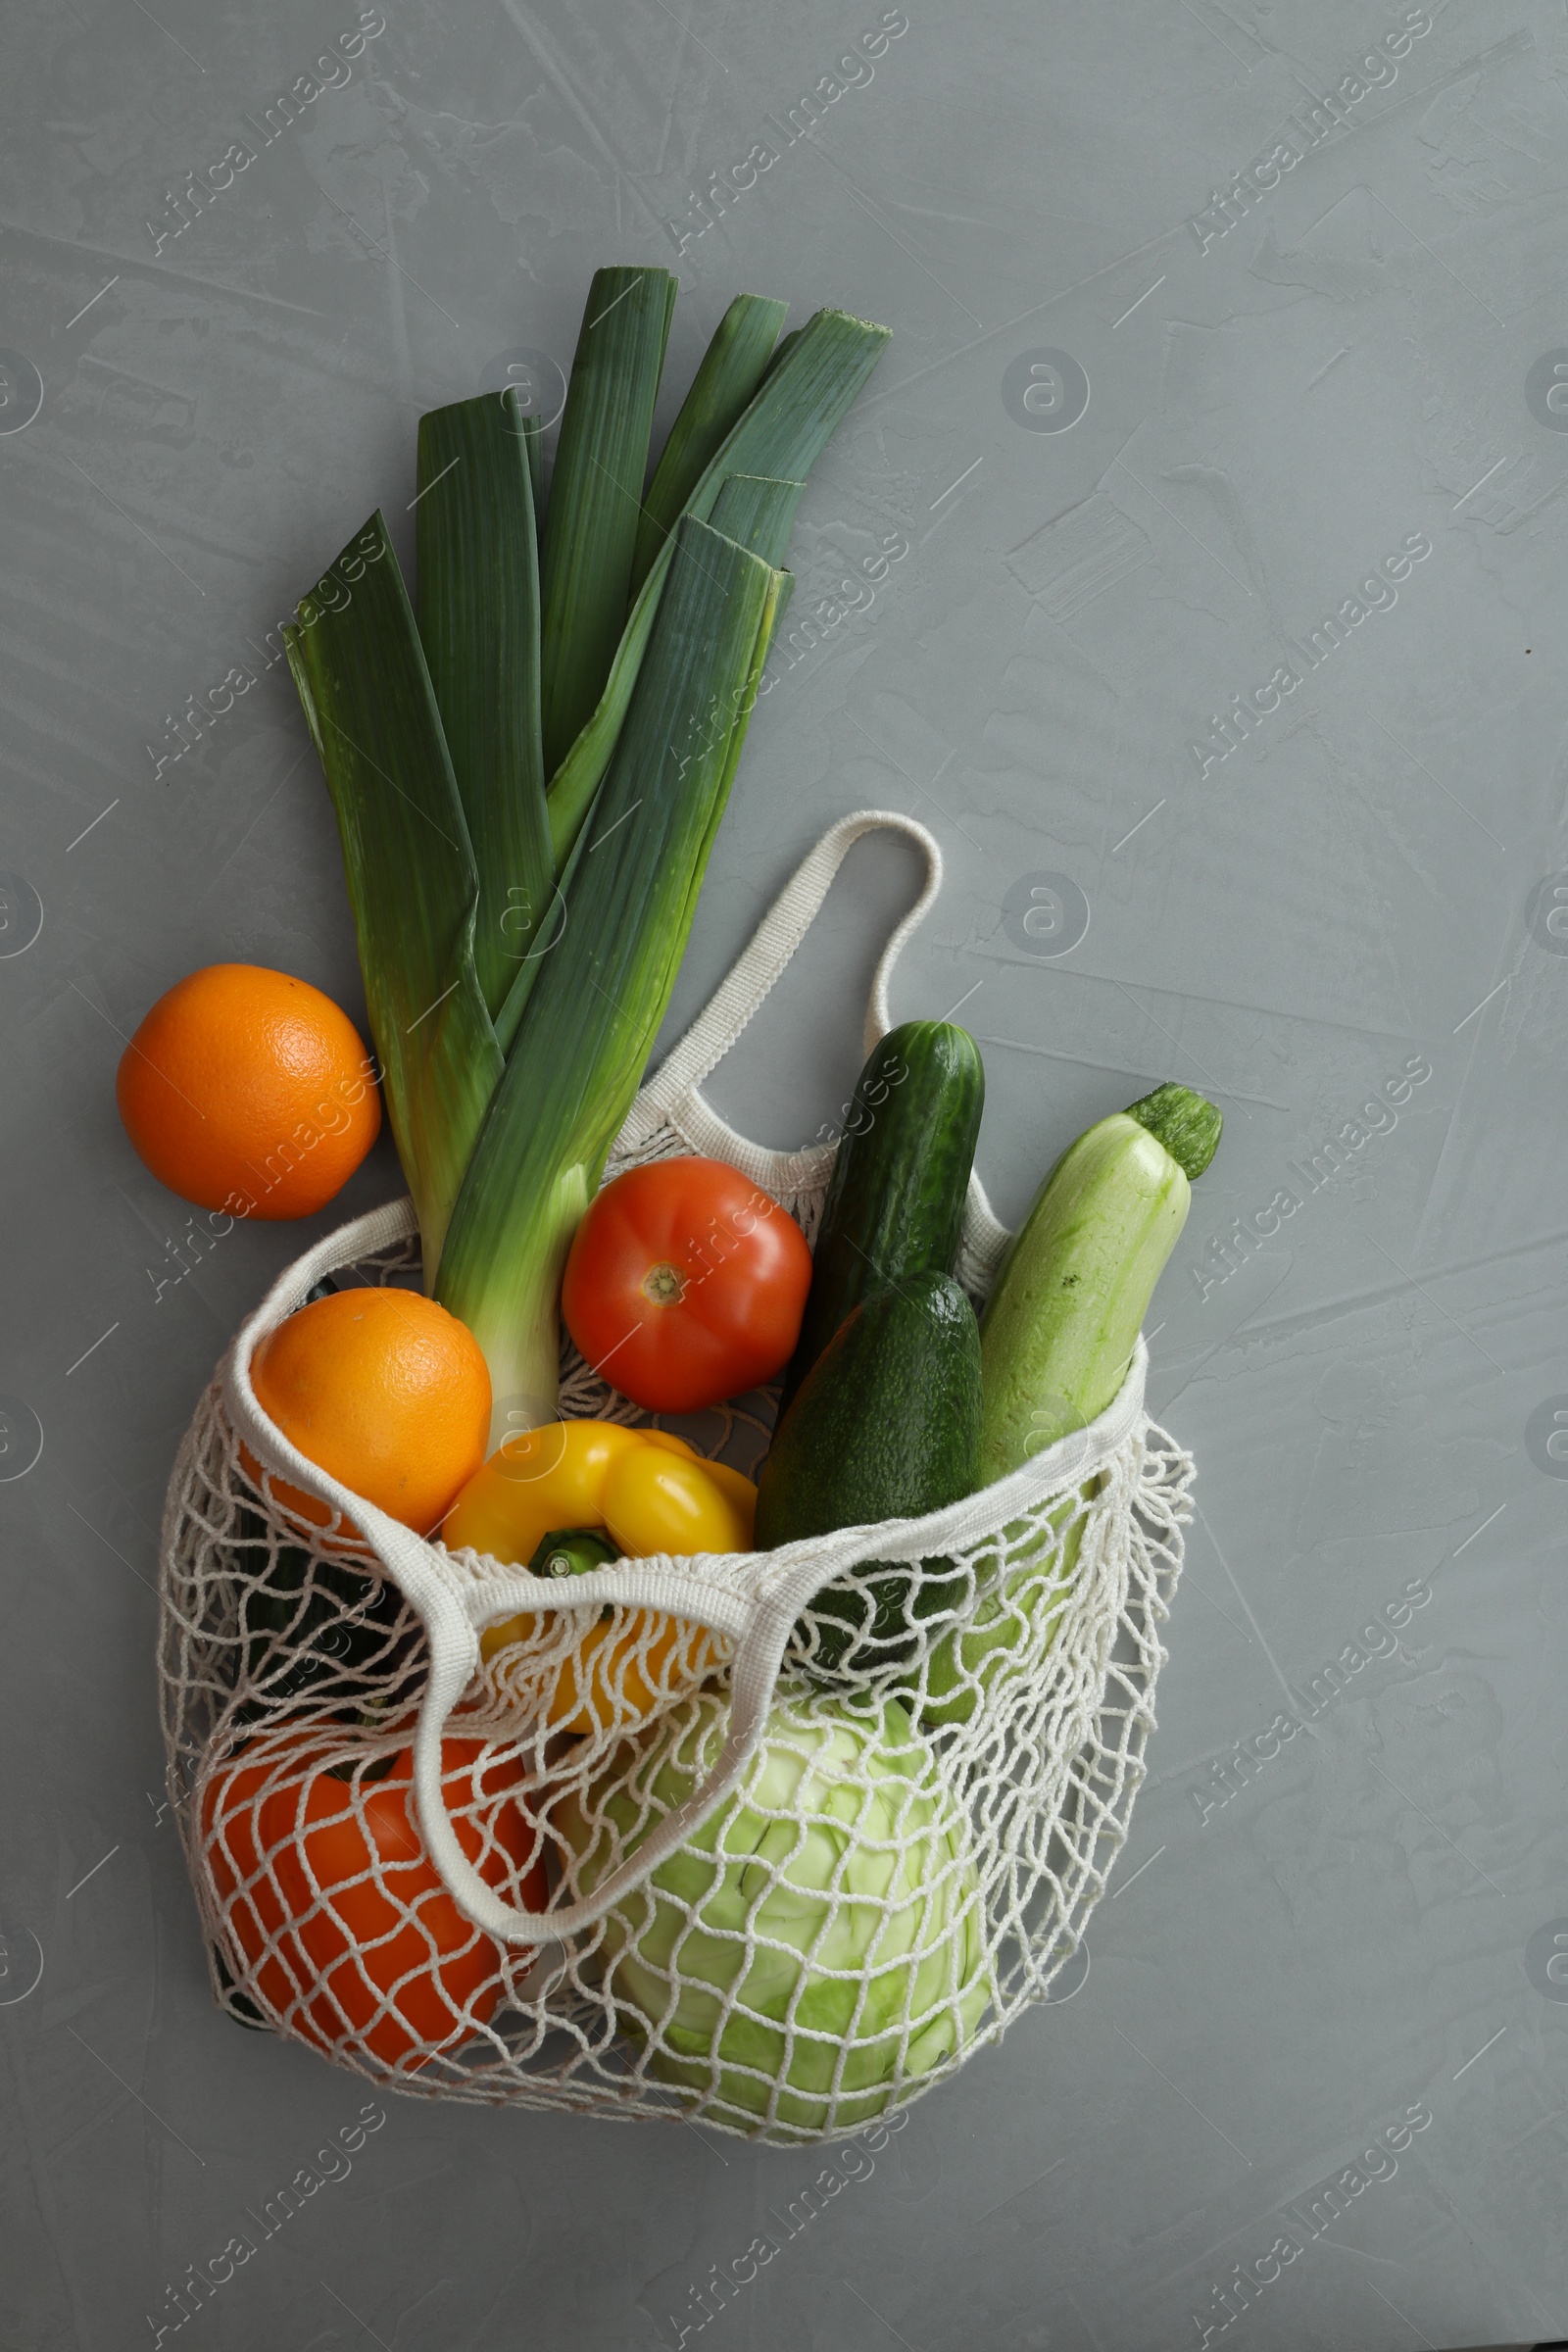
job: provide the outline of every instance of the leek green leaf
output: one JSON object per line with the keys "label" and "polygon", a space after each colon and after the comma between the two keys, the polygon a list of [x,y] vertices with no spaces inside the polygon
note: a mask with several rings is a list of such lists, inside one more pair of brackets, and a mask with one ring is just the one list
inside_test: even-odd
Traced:
{"label": "leek green leaf", "polygon": [[563,416],[541,552],[543,732],[547,773],[553,772],[599,703],[625,621],[654,412],[677,288],[675,279],[663,270],[613,268],[595,271],[580,329]]}
{"label": "leek green leaf", "polygon": [[537,941],[549,935],[556,889],[540,732],[538,561],[530,472],[516,392],[512,388],[427,413],[418,428],[417,558],[419,630],[478,873],[474,954],[478,981],[505,1053],[524,1002],[513,989]]}
{"label": "leek green leaf", "polygon": [[805,483],[737,473],[725,479],[710,517],[711,526],[778,567],[787,549]]}
{"label": "leek green leaf", "polygon": [[542,542],[546,503],[543,467],[543,421],[537,414],[520,416],[520,428],[528,464],[536,537]]}
{"label": "leek green leaf", "polygon": [[[789,479],[805,477],[878,360],[891,331],[839,312],[821,311],[807,322],[783,359],[770,368],[747,410],[705,468],[687,504],[686,513],[707,522],[727,476],[746,473]],[[564,760],[550,772],[549,803],[558,872],[562,871],[604,777],[623,724],[654,623],[672,543],[666,540],[636,596],[602,695]],[[552,518],[558,491],[552,486]]]}
{"label": "leek green leaf", "polygon": [[774,567],[690,515],[676,532],[648,649],[593,818],[576,850],[564,888],[566,923],[539,975],[462,1189],[442,1256],[436,1296],[472,1331],[488,1358],[497,1407],[492,1446],[516,1428],[552,1418],[557,1395],[559,1288],[567,1250],[639,1083],[672,988],[756,694],[781,582]]}
{"label": "leek green leaf", "polygon": [[298,622],[284,627],[287,658],[321,762],[337,819],[371,1031],[393,1134],[419,1218],[427,1289],[432,1288],[453,1204],[504,1064],[474,964],[473,932],[479,894],[473,852],[423,651],[395,555],[379,510],[298,608]]}
{"label": "leek green leaf", "polygon": [[671,428],[643,504],[631,580],[633,594],[639,588],[710,462],[753,398],[767,368],[788,305],[756,295],[740,295],[731,304],[710,342]]}
{"label": "leek green leaf", "polygon": [[804,331],[804,327],[791,330],[780,338],[771,355],[767,371],[770,374],[779,367],[799,340]]}
{"label": "leek green leaf", "polygon": [[[806,485],[751,475],[732,475],[726,479],[714,507],[710,524],[771,564],[781,565],[793,529],[795,516]],[[782,570],[767,650],[778,635],[796,583],[792,574]]]}

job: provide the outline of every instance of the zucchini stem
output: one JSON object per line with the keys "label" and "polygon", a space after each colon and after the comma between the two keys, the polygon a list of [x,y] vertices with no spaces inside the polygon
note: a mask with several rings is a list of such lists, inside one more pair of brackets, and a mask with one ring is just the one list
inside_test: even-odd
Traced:
{"label": "zucchini stem", "polygon": [[1127,1112],[1161,1143],[1190,1181],[1197,1181],[1212,1160],[1223,1130],[1223,1115],[1216,1106],[1200,1095],[1177,1083],[1167,1083],[1127,1106]]}

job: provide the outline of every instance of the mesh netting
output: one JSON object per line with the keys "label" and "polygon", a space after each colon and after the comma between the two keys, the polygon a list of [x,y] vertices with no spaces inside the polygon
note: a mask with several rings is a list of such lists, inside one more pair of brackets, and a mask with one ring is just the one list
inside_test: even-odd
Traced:
{"label": "mesh netting", "polygon": [[[1086,1431],[1073,1476],[955,1544],[949,1514],[890,1531],[792,1613],[771,1702],[727,1798],[639,1886],[638,1856],[653,1831],[710,1784],[726,1746],[738,1640],[702,1622],[722,1590],[760,1611],[802,1577],[796,1547],[740,1561],[686,1563],[692,1617],[601,1602],[573,1609],[525,1572],[427,1546],[454,1590],[491,1593],[482,1618],[509,1636],[469,1677],[440,1741],[441,1798],[465,1857],[500,1900],[540,1917],[536,1938],[505,1945],[466,1917],[428,1860],[413,1791],[411,1742],[430,1679],[431,1638],[422,1615],[353,1529],[310,1527],[252,1477],[217,1383],[201,1404],[175,1473],[164,1567],[162,1670],[170,1765],[220,1999],[243,2021],[277,2025],[365,2074],[432,2094],[644,2116],[676,2111],[782,2141],[833,2136],[934,2083],[1037,1998],[1074,1948],[1123,1838],[1142,1766],[1191,1463],[1140,1415],[1103,1460]],[[721,1415],[712,1447],[753,1468],[765,1427],[765,1401]],[[576,1361],[564,1364],[564,1409],[631,1417]],[[564,1936],[557,1916],[587,1905],[617,1869],[629,1883],[603,1918]],[[408,1246],[348,1270],[363,1280],[409,1279]]]}
{"label": "mesh netting", "polygon": [[[367,1217],[302,1257],[241,1332],[188,1431],[171,1485],[163,1544],[160,1664],[169,1769],[220,1999],[237,2019],[289,2033],[373,2080],[427,2095],[646,2119],[673,2115],[785,2144],[832,2137],[931,2087],[1006,2028],[1073,1953],[1122,1842],[1140,1783],[1193,1463],[1143,1412],[1144,1347],[1111,1409],[999,1484],[936,1515],[747,1554],[619,1562],[564,1584],[420,1540],[313,1470],[262,1414],[247,1378],[250,1352],[327,1271],[342,1282],[417,1282],[414,1214],[408,1203]],[[833,1152],[775,1154],[743,1143],[704,1105],[693,1082],[675,1101],[647,1090],[607,1171],[694,1150],[729,1157],[813,1233]],[[697,1448],[753,1474],[766,1446],[773,1400],[760,1395],[677,1428]],[[566,1346],[561,1414],[646,1422]],[[981,1296],[1005,1240],[975,1188],[958,1273]]]}

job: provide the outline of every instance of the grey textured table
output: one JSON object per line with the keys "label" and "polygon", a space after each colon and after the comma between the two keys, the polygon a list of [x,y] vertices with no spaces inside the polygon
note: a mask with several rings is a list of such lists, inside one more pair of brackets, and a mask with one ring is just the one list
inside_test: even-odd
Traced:
{"label": "grey textured table", "polygon": [[[1568,1012],[1568,765],[1561,586],[1568,452],[1568,14],[1559,0],[1328,0],[756,9],[693,0],[271,10],[17,0],[5,21],[0,489],[5,518],[1,982],[7,1268],[1,1340],[5,1820],[0,1855],[0,2340],[22,2352],[156,2343],[433,2351],[675,2345],[1137,2352],[1190,2343],[1387,2349],[1557,2336],[1568,2327],[1568,1838],[1563,1831],[1568,1222],[1560,1201]],[[1005,1216],[1078,1128],[1168,1075],[1214,1094],[1228,1132],[1155,1303],[1152,1402],[1199,1457],[1200,1509],[1170,1626],[1151,1781],[1073,1984],[811,2199],[822,2162],[680,2131],[385,2103],[351,2161],[317,2154],[366,2104],[357,2080],[215,2013],[162,1781],[152,1672],[157,1509],[177,1437],[230,1329],[305,1239],[399,1188],[386,1144],[315,1225],[243,1229],[205,1250],[120,1133],[111,1085],[122,1035],[193,964],[246,958],[304,974],[364,1014],[328,803],[271,630],[377,502],[410,554],[416,416],[496,379],[515,351],[566,365],[590,269],[612,259],[678,269],[673,389],[742,287],[886,319],[894,345],[810,485],[794,545],[796,638],[756,719],[668,1026],[689,1018],[807,844],[848,808],[901,807],[941,836],[947,889],[899,974],[900,1015],[965,1004],[991,1077],[981,1168]],[[912,854],[892,841],[854,852],[812,949],[712,1090],[739,1126],[779,1144],[810,1138],[848,1092],[874,947],[915,887]],[[247,2227],[298,2174],[320,2183],[283,2225]]]}

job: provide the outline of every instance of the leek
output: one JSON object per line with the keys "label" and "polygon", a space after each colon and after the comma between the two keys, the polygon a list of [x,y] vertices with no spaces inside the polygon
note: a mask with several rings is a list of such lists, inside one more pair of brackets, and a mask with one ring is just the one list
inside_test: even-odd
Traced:
{"label": "leek", "polygon": [[549,772],[554,770],[599,701],[624,626],[654,413],[677,283],[662,269],[603,269],[594,273],[579,334],[559,439],[541,554],[544,745]]}
{"label": "leek", "polygon": [[543,421],[537,415],[521,414],[518,410],[518,427],[528,463],[536,535],[542,538],[546,503],[543,466]]}
{"label": "leek", "polygon": [[[734,473],[804,479],[879,358],[890,330],[838,312],[818,311],[791,342],[787,356],[770,368],[753,401],[703,471],[684,512],[709,521],[725,480]],[[561,765],[552,772],[548,796],[558,871],[563,870],[608,766],[626,714],[653,625],[671,547],[667,541],[637,593],[601,699]]]}
{"label": "leek", "polygon": [[623,270],[598,272],[584,315],[547,512],[542,517],[539,419],[524,416],[514,390],[437,410],[420,422],[418,486],[419,628],[379,514],[300,607],[286,649],[336,811],[369,1013],[394,1136],[419,1217],[426,1285],[470,1326],[490,1360],[500,1429],[552,1416],[557,1384],[557,1291],[566,1249],[631,1102],[667,1004],[774,630],[794,583],[781,567],[807,473],[879,356],[888,330],[828,311],[776,343],[783,307],[756,296],[730,305],[642,496],[674,289],[665,271]]}
{"label": "leek", "polygon": [[557,1394],[559,1286],[568,1248],[634,1096],[673,986],[760,676],[781,586],[777,569],[689,514],[680,524],[650,642],[605,784],[564,884],[565,923],[557,947],[542,960],[530,1002],[461,1190],[442,1254],[435,1296],[474,1333],[489,1362],[496,1402],[491,1442],[553,1417]]}
{"label": "leek", "polygon": [[[711,525],[774,565],[781,565],[805,484],[737,474],[726,479],[713,511]],[[783,623],[795,583],[793,574],[783,570],[764,660]]]}
{"label": "leek", "polygon": [[505,1062],[476,971],[473,933],[480,887],[470,838],[424,656],[397,561],[378,511],[299,608],[299,622],[284,626],[285,650],[336,812],[370,1026],[394,1138],[419,1219],[426,1287],[432,1289],[452,1207]]}
{"label": "leek", "polygon": [[555,879],[541,743],[539,578],[531,477],[516,392],[510,389],[428,413],[419,422],[417,518],[418,626],[477,867],[474,955],[478,981],[504,1053],[516,1029],[542,942],[551,936]]}
{"label": "leek", "polygon": [[781,564],[805,486],[804,482],[737,474],[726,479],[713,510],[711,525],[776,566]]}
{"label": "leek", "polygon": [[772,354],[767,372],[772,373],[781,364],[800,339],[805,328],[794,328],[781,337]]}
{"label": "leek", "polygon": [[631,580],[633,592],[641,585],[710,461],[752,400],[768,366],[787,308],[786,304],[751,294],[736,297],[713,336],[669,433],[644,501]]}

